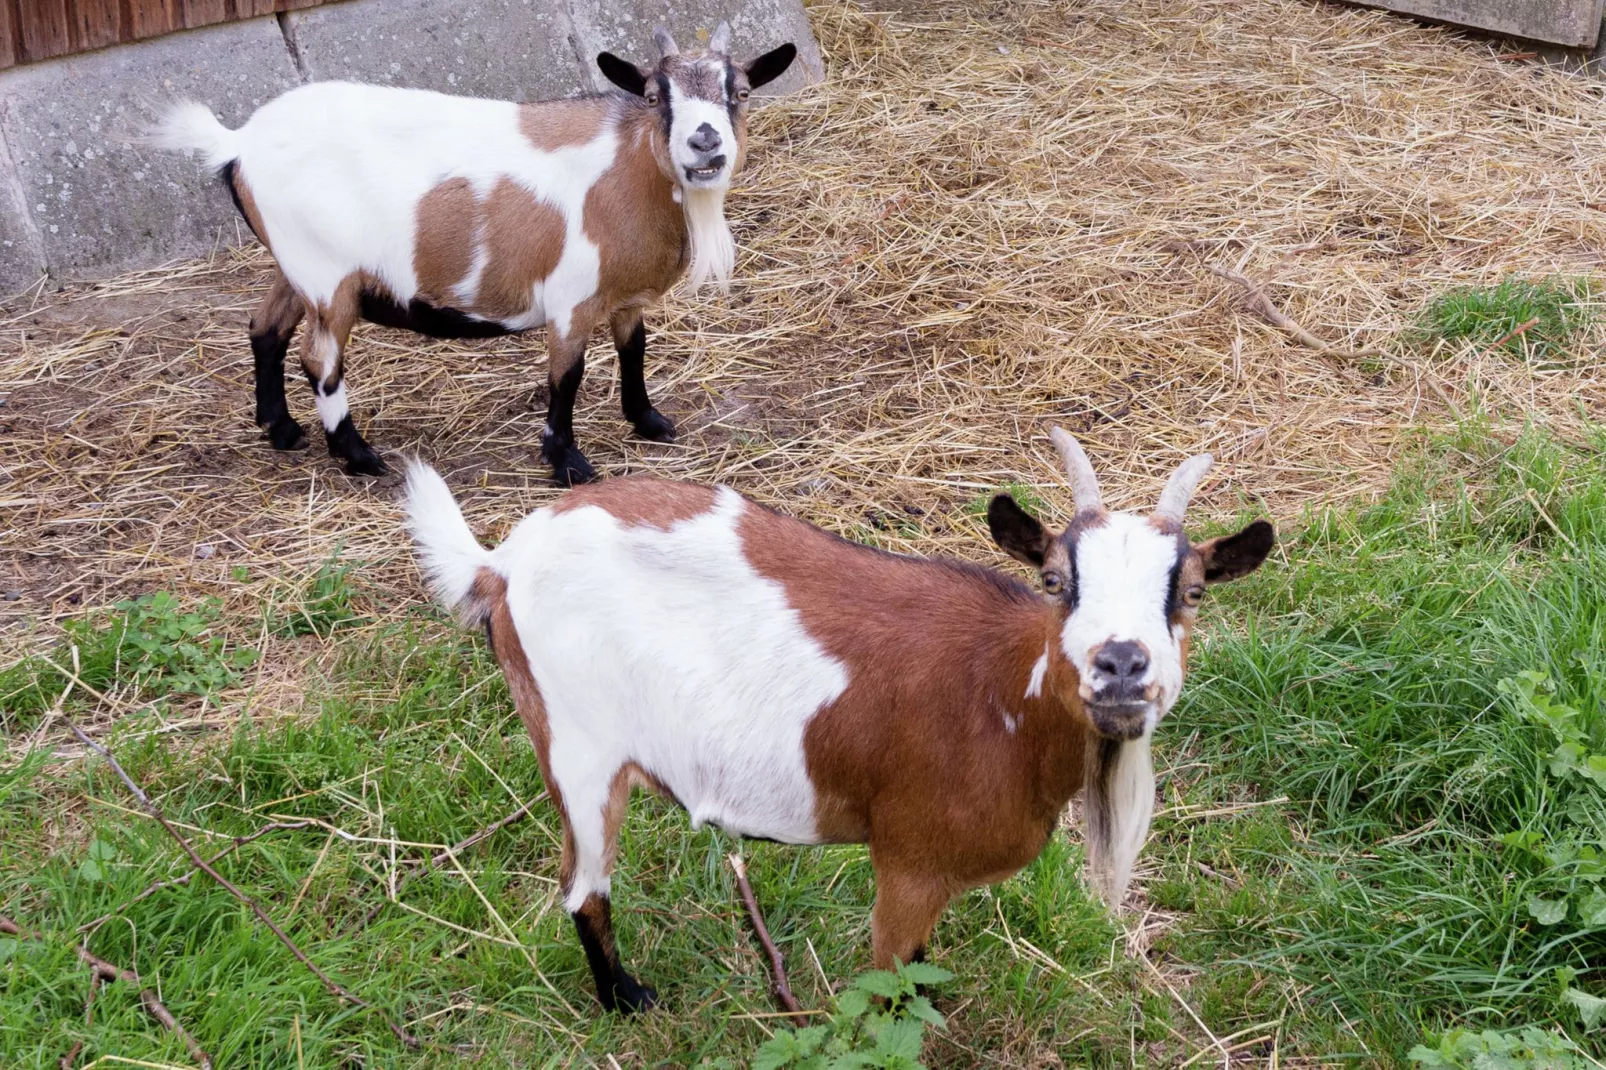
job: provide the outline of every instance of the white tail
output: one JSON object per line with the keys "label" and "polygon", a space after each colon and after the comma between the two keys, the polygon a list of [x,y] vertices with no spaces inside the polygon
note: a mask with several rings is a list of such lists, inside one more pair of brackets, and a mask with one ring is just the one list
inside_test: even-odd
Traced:
{"label": "white tail", "polygon": [[149,131],[149,140],[156,146],[170,151],[197,151],[209,167],[216,169],[239,157],[239,132],[227,129],[206,106],[195,101],[185,100],[172,105]]}
{"label": "white tail", "polygon": [[1154,808],[1155,781],[1148,733],[1137,739],[1121,742],[1090,736],[1087,743],[1083,806],[1086,851],[1092,882],[1112,910],[1118,910],[1127,888],[1133,866],[1146,840]]}
{"label": "white tail", "polygon": [[421,568],[434,594],[444,607],[472,617],[478,617],[477,606],[467,603],[480,570],[491,566],[491,554],[479,544],[445,482],[434,469],[417,461],[408,464],[405,493],[409,530],[414,540]]}

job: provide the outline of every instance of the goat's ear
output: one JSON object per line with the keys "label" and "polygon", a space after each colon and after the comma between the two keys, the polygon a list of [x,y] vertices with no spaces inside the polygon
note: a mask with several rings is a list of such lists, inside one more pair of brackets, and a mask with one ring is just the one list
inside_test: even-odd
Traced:
{"label": "goat's ear", "polygon": [[1194,550],[1201,556],[1206,584],[1225,582],[1239,578],[1252,572],[1262,564],[1275,543],[1274,527],[1266,520],[1256,520],[1235,534],[1211,539],[1195,545]]}
{"label": "goat's ear", "polygon": [[998,546],[1013,557],[1035,567],[1042,567],[1051,538],[1040,522],[1022,509],[1009,494],[999,494],[991,500],[988,510],[988,522],[991,533]]}
{"label": "goat's ear", "polygon": [[751,88],[756,89],[776,79],[788,69],[796,57],[797,49],[792,43],[786,43],[756,58],[747,64],[744,70]]}
{"label": "goat's ear", "polygon": [[597,65],[606,78],[614,85],[636,96],[644,96],[646,85],[646,75],[633,64],[608,52],[601,52],[596,59]]}

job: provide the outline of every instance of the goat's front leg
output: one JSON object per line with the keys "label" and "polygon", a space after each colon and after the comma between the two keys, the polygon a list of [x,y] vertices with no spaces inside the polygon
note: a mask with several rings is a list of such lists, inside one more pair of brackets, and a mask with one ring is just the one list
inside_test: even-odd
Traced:
{"label": "goat's front leg", "polygon": [[572,330],[564,335],[555,325],[548,327],[549,371],[549,406],[542,438],[542,457],[553,466],[554,479],[561,487],[589,482],[595,478],[595,470],[575,443],[573,429],[573,411],[577,393],[585,371],[584,357],[589,330]]}
{"label": "goat's front leg", "polygon": [[894,960],[904,963],[924,959],[925,946],[935,923],[951,898],[949,886],[943,880],[915,873],[911,871],[878,864],[876,868],[877,895],[872,914],[872,932],[873,966],[878,969],[892,969]]}
{"label": "goat's front leg", "polygon": [[354,475],[382,475],[386,470],[384,463],[358,432],[350,415],[343,373],[343,355],[358,312],[356,298],[343,286],[328,307],[310,310],[302,350],[303,369],[313,390],[316,407],[325,430],[329,454],[344,461],[347,471]]}
{"label": "goat's front leg", "polygon": [[623,414],[632,424],[637,435],[650,441],[671,442],[675,439],[674,423],[651,405],[644,379],[644,362],[647,337],[640,308],[628,308],[617,311],[611,318],[611,328],[618,358]]}

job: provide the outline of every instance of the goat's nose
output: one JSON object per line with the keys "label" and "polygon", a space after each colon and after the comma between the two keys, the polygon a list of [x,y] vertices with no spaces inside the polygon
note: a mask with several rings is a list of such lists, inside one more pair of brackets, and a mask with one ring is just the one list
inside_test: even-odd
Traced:
{"label": "goat's nose", "polygon": [[693,150],[703,153],[710,153],[715,151],[721,146],[721,139],[718,132],[707,122],[701,124],[688,140],[688,144]]}
{"label": "goat's nose", "polygon": [[1115,680],[1132,680],[1145,672],[1150,664],[1147,652],[1140,643],[1132,641],[1113,641],[1105,644],[1099,649],[1093,660],[1095,670]]}

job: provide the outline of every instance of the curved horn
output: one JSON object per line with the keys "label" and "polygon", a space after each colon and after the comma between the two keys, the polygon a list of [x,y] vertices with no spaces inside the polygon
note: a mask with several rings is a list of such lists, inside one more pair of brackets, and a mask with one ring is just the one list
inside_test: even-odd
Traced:
{"label": "curved horn", "polygon": [[1059,453],[1071,482],[1076,507],[1079,512],[1103,509],[1102,497],[1097,478],[1086,454],[1079,444],[1069,433],[1058,427],[1051,427],[1049,436]]}
{"label": "curved horn", "polygon": [[1182,462],[1169,479],[1155,510],[1155,515],[1181,524],[1190,499],[1200,482],[1213,466],[1215,460],[1211,454],[1205,453]]}
{"label": "curved horn", "polygon": [[667,29],[662,26],[654,28],[653,39],[655,44],[658,48],[662,57],[666,58],[680,53],[678,47]]}
{"label": "curved horn", "polygon": [[708,47],[710,51],[725,54],[729,53],[731,33],[731,28],[728,21],[721,21],[710,37]]}

